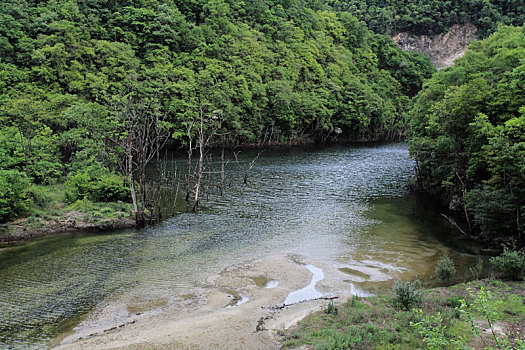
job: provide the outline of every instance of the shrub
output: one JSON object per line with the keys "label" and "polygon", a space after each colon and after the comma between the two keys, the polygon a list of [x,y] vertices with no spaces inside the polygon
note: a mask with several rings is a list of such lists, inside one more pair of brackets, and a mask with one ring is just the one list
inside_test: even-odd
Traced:
{"label": "shrub", "polygon": [[[354,349],[358,347],[357,345],[362,342],[363,338],[360,334],[344,334],[337,332],[331,332],[322,338],[324,341],[314,347],[315,350],[329,350],[350,349]],[[353,333],[352,331],[348,333]]]}
{"label": "shrub", "polygon": [[49,189],[48,187],[32,184],[29,189],[28,195],[31,199],[33,203],[34,204],[42,208],[48,208],[53,199],[52,195],[49,193]]}
{"label": "shrub", "polygon": [[460,295],[452,295],[446,299],[446,305],[452,308],[456,308],[460,307],[464,298]]}
{"label": "shrub", "polygon": [[30,174],[33,179],[35,183],[44,184],[56,184],[58,178],[62,175],[63,171],[63,165],[58,161],[40,160],[30,167]]}
{"label": "shrub", "polygon": [[478,258],[476,265],[473,267],[469,268],[469,273],[471,277],[473,280],[477,280],[480,279],[481,276],[483,271],[483,260],[480,258]]}
{"label": "shrub", "polygon": [[337,315],[338,314],[338,310],[337,306],[334,305],[333,301],[330,301],[323,309],[324,313],[327,314]]}
{"label": "shrub", "polygon": [[126,183],[125,178],[112,173],[105,169],[100,167],[89,167],[88,169],[74,173],[69,175],[66,184],[68,190],[66,193],[66,200],[69,202],[74,202],[81,199],[88,199],[93,201],[104,202],[129,201],[130,197],[130,191]]}
{"label": "shrub", "polygon": [[474,217],[476,223],[481,229],[482,233],[496,238],[501,232],[512,232],[514,220],[514,205],[511,194],[503,190],[495,190],[485,185],[484,187],[471,190],[467,195],[466,202],[467,207]]}
{"label": "shrub", "polygon": [[[421,335],[429,350],[437,350],[442,349],[450,345],[450,342],[447,338],[445,333],[446,327],[443,323],[443,318],[439,312],[435,315],[427,315],[418,322],[416,323],[411,322],[410,325],[417,330],[417,332]],[[418,315],[423,318],[423,314],[422,310],[417,310]]]}
{"label": "shrub", "polygon": [[104,174],[102,177],[96,180],[94,186],[92,194],[92,199],[96,201],[105,202],[130,201],[131,196],[130,191],[126,183],[125,178],[114,174]]}
{"label": "shrub", "polygon": [[444,282],[449,283],[452,281],[456,274],[456,270],[455,266],[453,262],[449,257],[449,256],[445,254],[437,263],[435,270],[435,274],[440,280]]}
{"label": "shrub", "polygon": [[525,271],[525,253],[522,251],[512,251],[505,249],[505,251],[499,256],[491,258],[490,261],[496,270],[503,273],[504,277],[513,280],[520,280],[523,275]]}
{"label": "shrub", "polygon": [[21,173],[16,170],[0,170],[0,222],[4,222],[14,218],[21,213],[28,209],[28,204],[27,193],[29,184],[29,180]]}
{"label": "shrub", "polygon": [[91,179],[89,175],[85,172],[77,172],[79,173],[70,174],[67,179],[66,184],[67,191],[66,192],[66,201],[71,203],[83,199],[87,199],[91,190]]}
{"label": "shrub", "polygon": [[397,281],[394,283],[393,290],[394,295],[393,302],[394,306],[403,310],[409,310],[415,307],[420,305],[422,301],[422,295],[421,284],[418,278],[413,281]]}
{"label": "shrub", "polygon": [[86,199],[79,199],[70,205],[69,208],[71,210],[75,210],[81,212],[89,212],[93,211],[95,206],[94,205],[90,200]]}
{"label": "shrub", "polygon": [[25,163],[24,155],[21,149],[20,144],[18,138],[18,132],[16,128],[12,127],[5,127],[0,129],[0,169],[17,169],[19,170],[23,168]]}

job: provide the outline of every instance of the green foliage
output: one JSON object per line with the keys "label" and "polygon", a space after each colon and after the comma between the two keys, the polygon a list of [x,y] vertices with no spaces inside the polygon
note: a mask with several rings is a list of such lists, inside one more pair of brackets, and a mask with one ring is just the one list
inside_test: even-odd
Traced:
{"label": "green foliage", "polygon": [[435,70],[425,56],[401,50],[389,37],[375,34],[350,13],[338,15],[323,3],[306,0],[291,1],[242,2],[230,0],[204,1],[167,0],[151,1],[129,1],[119,4],[114,1],[54,1],[4,0],[0,20],[0,169],[23,171],[34,184],[54,185],[68,178],[70,202],[82,198],[105,201],[128,198],[121,185],[122,181],[111,175],[96,179],[84,169],[93,165],[116,170],[118,154],[108,155],[100,134],[116,128],[116,105],[128,96],[131,87],[140,86],[137,99],[144,102],[158,101],[159,113],[166,116],[165,125],[177,144],[196,137],[194,130],[188,133],[187,127],[203,113],[220,112],[224,120],[216,142],[234,146],[250,143],[279,143],[309,140],[317,142],[362,139],[400,139],[406,131],[405,115],[411,98],[419,91],[423,83]]}
{"label": "green foliage", "polygon": [[475,293],[469,289],[469,293],[473,300],[471,304],[468,305],[463,299],[462,304],[458,310],[469,322],[473,333],[481,337],[482,330],[478,322],[476,321],[474,312],[477,313],[486,320],[491,331],[494,340],[498,348],[501,348],[499,344],[501,340],[495,334],[493,326],[498,318],[497,308],[502,304],[502,300],[498,300],[494,299],[492,293],[486,290],[482,287],[479,291]]}
{"label": "green foliage", "polygon": [[411,326],[415,328],[422,337],[424,341],[427,345],[427,348],[431,350],[437,350],[442,349],[448,346],[450,342],[445,333],[446,327],[443,323],[443,318],[439,312],[435,315],[425,315],[423,318],[423,312],[421,309],[416,310],[419,317],[422,318],[420,322],[411,323]]}
{"label": "green foliage", "polygon": [[525,38],[520,28],[502,27],[487,39],[472,44],[462,58],[452,67],[439,71],[425,85],[424,89],[416,96],[414,105],[409,114],[411,133],[409,140],[411,153],[417,161],[417,188],[438,195],[453,209],[463,216],[467,215],[472,224],[473,233],[479,233],[492,239],[503,235],[518,237],[523,233],[522,219],[525,207],[525,96],[523,92],[525,77]]}
{"label": "green foliage", "polygon": [[336,9],[350,12],[358,15],[359,19],[365,21],[371,29],[377,32],[391,34],[406,31],[416,34],[433,35],[443,33],[455,24],[462,24],[469,22],[475,25],[479,30],[480,34],[484,37],[496,30],[498,24],[522,25],[525,20],[525,6],[522,2],[509,0],[500,1],[490,0],[481,2],[474,0],[442,1],[422,0],[410,0],[401,2],[394,0],[327,0],[326,2]]}
{"label": "green foliage", "polygon": [[49,188],[45,186],[40,186],[32,184],[29,189],[28,196],[31,200],[32,204],[42,208],[46,208],[50,206],[54,199],[51,193],[49,193]]}
{"label": "green foliage", "polygon": [[[497,349],[524,349],[524,342],[517,338],[513,331],[514,327],[522,323],[525,315],[525,307],[523,303],[523,284],[516,282],[504,282],[498,287],[490,286],[488,281],[478,281],[479,290],[473,291],[473,283],[461,284],[443,288],[433,288],[424,292],[427,296],[419,308],[406,311],[393,308],[389,298],[382,295],[364,298],[354,298],[339,306],[338,315],[328,315],[322,312],[312,314],[300,322],[298,326],[284,332],[284,341],[283,348],[295,348],[303,346],[324,349],[342,348],[347,349],[426,349],[467,350],[475,346],[486,350]],[[504,335],[496,333],[494,325],[497,320],[501,329],[505,329],[509,332]],[[492,331],[498,336],[496,340],[493,335]]]}
{"label": "green foliage", "polygon": [[81,212],[91,213],[95,207],[94,203],[89,200],[90,199],[82,198],[84,199],[79,199],[72,203],[69,207],[69,209]]}
{"label": "green foliage", "polygon": [[522,251],[513,251],[505,249],[505,251],[499,256],[490,258],[490,261],[496,270],[503,273],[504,277],[513,280],[521,280],[525,272],[525,253]]}
{"label": "green foliage", "polygon": [[104,202],[129,201],[130,197],[130,192],[125,180],[123,177],[113,174],[102,168],[98,167],[92,167],[85,170],[70,174],[66,182],[66,186],[68,190],[66,193],[66,200],[72,202],[83,199],[88,199],[93,201]]}
{"label": "green foliage", "polygon": [[0,129],[0,169],[22,169],[24,162],[24,156],[19,146],[18,136],[15,128],[8,127]]}
{"label": "green foliage", "polygon": [[15,170],[0,170],[0,222],[4,222],[16,217],[28,209],[28,200],[27,195],[29,184],[28,179],[21,173]]}
{"label": "green foliage", "polygon": [[441,257],[436,266],[435,271],[436,276],[443,282],[450,283],[454,278],[456,274],[456,269],[454,263],[446,253],[445,255]]}
{"label": "green foliage", "polygon": [[324,306],[323,310],[325,314],[330,314],[337,315],[338,311],[337,305],[336,307],[332,301],[331,301],[325,306]]}
{"label": "green foliage", "polygon": [[462,304],[462,300],[465,298],[462,296],[456,295],[450,296],[452,297],[447,298],[446,302],[447,306],[448,306],[455,309],[460,307]]}
{"label": "green foliage", "polygon": [[493,237],[498,236],[499,233],[512,231],[514,229],[513,224],[515,206],[512,200],[510,193],[501,189],[495,189],[486,185],[472,190],[468,194],[466,200],[467,207],[474,217],[482,232]]}
{"label": "green foliage", "polygon": [[394,295],[393,300],[394,306],[400,309],[405,310],[409,310],[420,305],[422,301],[422,297],[421,282],[417,277],[414,281],[395,281],[392,291]]}
{"label": "green foliage", "polygon": [[329,337],[313,348],[316,350],[339,350],[350,349],[355,348],[356,345],[360,343],[362,339],[359,335],[353,336],[348,334],[334,333]]}
{"label": "green foliage", "polygon": [[[401,51],[388,37],[373,34],[350,13],[339,17],[326,6],[304,0],[283,4],[272,1],[260,3],[221,0],[214,2],[163,1],[131,3],[116,7],[111,3],[73,2],[64,7],[54,3],[36,5],[29,1],[6,0],[3,6],[7,22],[17,34],[6,35],[11,49],[3,52],[0,76],[6,76],[1,87],[5,93],[1,102],[7,124],[18,126],[28,140],[33,138],[28,132],[48,125],[59,136],[72,130],[82,132],[82,122],[90,113],[76,108],[76,120],[69,115],[75,105],[107,106],[128,87],[131,79],[144,82],[143,98],[159,97],[162,111],[169,112],[175,135],[184,129],[184,123],[194,118],[202,105],[209,105],[211,110],[222,110],[227,120],[225,126],[230,132],[228,141],[238,143],[263,141],[284,142],[306,135],[316,140],[325,140],[339,129],[345,138],[396,138],[403,132],[407,96],[413,96],[434,70],[424,56]],[[74,153],[70,145],[60,145],[60,150],[68,159]],[[62,96],[66,103],[54,104],[49,95]],[[99,115],[89,121],[96,124],[103,121]]]}
{"label": "green foliage", "polygon": [[469,274],[471,278],[471,279],[476,280],[481,278],[481,275],[483,271],[483,261],[480,257],[477,261],[475,266],[470,268],[469,269]]}
{"label": "green foliage", "polygon": [[[501,318],[499,310],[503,304],[502,300],[494,298],[492,292],[485,290],[483,286],[480,290],[475,293],[469,287],[467,289],[472,300],[468,305],[465,299],[459,299],[459,306],[454,306],[459,315],[469,323],[472,333],[480,338],[486,349],[495,349],[488,346],[483,334],[483,329],[479,321],[480,316],[486,324],[491,333],[491,337],[497,349],[524,349],[524,343],[518,338],[513,341],[517,346],[512,346],[508,334],[503,338],[495,333],[494,324]],[[422,309],[417,311],[421,320],[411,324],[419,333],[422,337],[428,349],[441,349],[445,348],[462,349],[471,349],[468,345],[472,342],[463,334],[455,338],[447,334],[447,328],[439,311],[434,315],[423,315]]]}

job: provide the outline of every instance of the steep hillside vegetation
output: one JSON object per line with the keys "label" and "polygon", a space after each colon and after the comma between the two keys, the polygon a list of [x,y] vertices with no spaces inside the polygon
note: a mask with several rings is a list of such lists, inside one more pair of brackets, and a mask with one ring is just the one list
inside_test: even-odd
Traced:
{"label": "steep hillside vegetation", "polygon": [[394,0],[326,0],[329,4],[337,10],[351,12],[361,20],[365,21],[371,30],[376,32],[392,35],[402,32],[408,32],[418,35],[434,35],[447,32],[450,27],[456,24],[464,24],[469,22],[475,25],[479,30],[481,37],[485,37],[496,30],[499,24],[522,26],[525,20],[525,3],[520,0],[465,0],[451,1],[417,0],[400,1]]}
{"label": "steep hillside vegetation", "polygon": [[488,238],[497,238],[509,243],[508,238],[512,237],[523,244],[525,215],[525,37],[523,28],[503,27],[483,41],[472,43],[463,58],[459,59],[453,67],[439,71],[425,84],[423,89],[417,96],[410,114],[410,141],[411,151],[417,162],[417,188],[440,195],[450,206],[469,221],[466,233],[479,233]]}
{"label": "steep hillside vegetation", "polygon": [[[421,55],[403,52],[387,37],[375,34],[349,13],[337,15],[316,1],[296,0],[257,1],[209,0],[128,0],[124,1],[80,0],[6,0],[1,3],[0,32],[0,180],[4,188],[27,188],[27,183],[50,184],[67,180],[75,189],[69,197],[71,201],[88,197],[94,200],[127,200],[130,194],[122,188],[122,179],[110,175],[124,154],[122,139],[129,135],[121,109],[146,108],[142,113],[157,114],[174,139],[194,140],[198,135],[187,127],[201,117],[221,119],[218,142],[230,145],[263,142],[269,143],[296,142],[306,139],[322,142],[335,135],[345,139],[394,139],[405,133],[404,113],[410,101],[433,71],[429,61]],[[7,191],[1,204],[0,220],[8,220],[27,209],[27,191]],[[106,145],[118,140],[121,145],[109,153]]]}

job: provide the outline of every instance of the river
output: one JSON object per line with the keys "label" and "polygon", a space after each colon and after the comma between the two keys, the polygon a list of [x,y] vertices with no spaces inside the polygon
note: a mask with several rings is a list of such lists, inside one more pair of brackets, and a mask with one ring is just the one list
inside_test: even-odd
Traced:
{"label": "river", "polygon": [[[67,233],[5,246],[0,250],[0,348],[39,348],[50,346],[56,337],[69,329],[104,301],[125,299],[134,309],[149,308],[168,302],[171,296],[189,293],[198,288],[206,288],[210,277],[218,274],[227,267],[277,254],[292,254],[330,263],[341,269],[341,278],[348,282],[348,287],[365,294],[386,289],[395,278],[410,279],[419,274],[423,279],[429,278],[438,259],[446,252],[454,259],[461,272],[476,262],[477,256],[452,240],[453,231],[428,202],[408,192],[406,185],[413,176],[413,161],[409,158],[407,146],[401,143],[386,144],[313,148],[309,147],[271,150],[262,154],[249,174],[248,185],[243,185],[240,169],[248,165],[255,154],[248,152],[241,153],[238,165],[233,159],[227,164],[227,192],[221,197],[213,184],[197,213],[181,212],[157,225],[141,229],[102,234]],[[178,169],[184,169],[184,158],[173,157]],[[212,168],[217,170],[221,165],[214,161]]]}

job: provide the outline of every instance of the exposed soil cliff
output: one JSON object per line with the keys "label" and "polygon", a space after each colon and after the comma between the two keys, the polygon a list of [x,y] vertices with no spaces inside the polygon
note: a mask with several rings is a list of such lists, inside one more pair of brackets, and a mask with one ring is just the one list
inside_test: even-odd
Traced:
{"label": "exposed soil cliff", "polygon": [[411,50],[421,52],[429,55],[432,62],[437,69],[445,68],[452,65],[456,59],[463,55],[471,41],[478,39],[477,28],[473,25],[469,23],[462,25],[453,25],[448,32],[432,37],[421,35],[416,35],[406,32],[401,32],[392,38],[403,50],[407,51]]}

